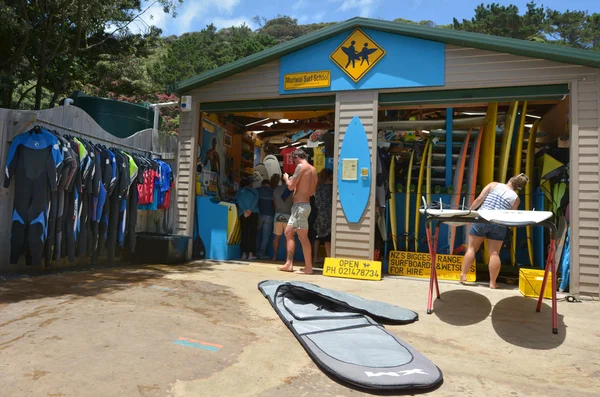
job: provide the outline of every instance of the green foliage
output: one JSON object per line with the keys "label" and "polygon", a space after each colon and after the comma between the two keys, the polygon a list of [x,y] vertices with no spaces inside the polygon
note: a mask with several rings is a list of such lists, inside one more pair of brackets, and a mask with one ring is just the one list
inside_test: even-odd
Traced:
{"label": "green foliage", "polygon": [[504,6],[497,3],[493,3],[485,5],[481,3],[475,10],[475,16],[470,20],[463,19],[461,23],[454,17],[453,24],[454,29],[505,37],[527,40],[539,38],[544,32],[546,25],[546,13],[543,6],[538,6],[532,1],[527,4],[527,10],[524,15],[519,15],[519,10],[517,6],[513,5]]}
{"label": "green foliage", "polygon": [[276,44],[275,39],[267,35],[263,35],[253,31],[246,25],[218,30],[211,24],[199,32],[187,33],[174,40],[170,43],[166,52],[155,62],[148,67],[149,74],[153,81],[164,89],[169,85],[190,77],[245,57],[263,50]]}

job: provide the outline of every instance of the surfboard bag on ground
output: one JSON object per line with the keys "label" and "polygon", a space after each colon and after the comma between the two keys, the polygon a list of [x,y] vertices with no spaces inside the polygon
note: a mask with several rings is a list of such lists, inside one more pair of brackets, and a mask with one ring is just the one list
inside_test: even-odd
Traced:
{"label": "surfboard bag on ground", "polygon": [[408,324],[416,321],[419,317],[415,312],[382,302],[366,300],[354,295],[327,289],[308,283],[267,280],[259,283],[258,288],[269,301],[282,320],[295,336],[318,366],[331,375],[360,388],[380,390],[413,389],[425,389],[434,387],[442,381],[442,373],[438,367],[406,343],[387,331],[378,321],[394,324]]}

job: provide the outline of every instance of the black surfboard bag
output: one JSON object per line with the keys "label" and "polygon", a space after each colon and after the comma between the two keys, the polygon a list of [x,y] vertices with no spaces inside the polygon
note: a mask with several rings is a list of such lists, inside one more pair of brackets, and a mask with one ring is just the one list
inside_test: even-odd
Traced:
{"label": "black surfboard bag", "polygon": [[395,390],[428,389],[439,385],[443,378],[441,370],[434,364],[408,344],[386,330],[378,321],[390,324],[408,324],[418,320],[418,316],[415,312],[382,302],[367,300],[354,295],[327,289],[309,283],[268,280],[259,283],[258,288],[269,301],[282,320],[295,336],[318,366],[330,375],[360,388],[375,390]]}

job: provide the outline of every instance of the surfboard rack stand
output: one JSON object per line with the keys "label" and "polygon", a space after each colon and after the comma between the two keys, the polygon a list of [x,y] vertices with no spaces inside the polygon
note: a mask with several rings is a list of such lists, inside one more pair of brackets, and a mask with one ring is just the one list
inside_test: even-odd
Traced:
{"label": "surfboard rack stand", "polygon": [[[531,222],[507,223],[497,220],[490,222],[480,217],[466,216],[443,216],[433,215],[425,210],[424,213],[427,217],[425,226],[428,244],[432,265],[432,269],[430,273],[430,279],[428,295],[427,314],[433,313],[433,291],[435,286],[437,300],[440,296],[436,267],[436,257],[440,223],[480,223],[487,224],[491,223],[511,227],[522,227],[531,225]],[[549,220],[534,224],[550,229],[550,247],[547,259],[542,283],[536,308],[536,312],[540,312],[548,277],[549,272],[552,271],[552,330],[553,334],[558,334],[557,296],[556,297],[557,284],[555,256],[557,229],[556,225]],[[432,228],[435,222],[435,234],[432,236]]]}

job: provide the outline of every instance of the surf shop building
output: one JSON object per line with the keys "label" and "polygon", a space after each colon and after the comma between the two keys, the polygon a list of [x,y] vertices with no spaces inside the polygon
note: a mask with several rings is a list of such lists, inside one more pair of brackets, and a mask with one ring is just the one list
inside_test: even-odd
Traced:
{"label": "surf shop building", "polygon": [[[567,223],[565,258],[570,265],[570,278],[566,286],[573,295],[600,295],[600,53],[526,41],[370,19],[354,18],[274,47],[181,82],[170,88],[184,99],[187,109],[181,113],[178,154],[176,230],[180,234],[193,236],[196,159],[202,120],[208,114],[224,114],[230,117],[253,116],[256,122],[243,121],[256,129],[261,120],[310,112],[330,114],[334,136],[332,154],[334,181],[333,187],[331,257],[385,260],[380,219],[394,223],[386,232],[395,231],[397,245],[386,250],[427,252],[423,217],[416,223],[417,208],[423,195],[430,202],[442,199],[445,204],[468,202],[490,181],[505,181],[518,171],[531,173],[531,190],[521,193],[522,209],[531,208],[554,211],[556,223]],[[549,237],[535,227],[528,233],[520,227],[515,240],[508,232],[502,264],[543,267]],[[439,252],[459,253],[465,231],[458,231],[451,243],[446,226],[441,228]],[[396,201],[393,219],[381,205],[379,182],[392,182]],[[387,155],[395,158],[393,180],[381,169]],[[257,135],[268,143],[269,137]],[[516,255],[510,255],[512,243]],[[345,141],[352,134],[352,142]]]}

